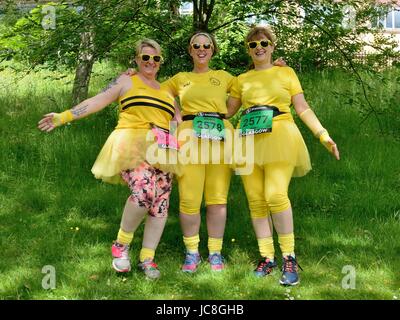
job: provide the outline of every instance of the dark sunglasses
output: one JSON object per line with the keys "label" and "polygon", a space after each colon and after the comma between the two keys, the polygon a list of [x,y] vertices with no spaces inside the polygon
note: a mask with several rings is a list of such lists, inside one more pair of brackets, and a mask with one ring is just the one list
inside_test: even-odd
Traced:
{"label": "dark sunglasses", "polygon": [[202,47],[203,49],[207,49],[206,50],[211,48],[213,46],[209,43],[202,44],[194,43],[192,45],[193,49],[196,49],[197,50],[201,48]]}
{"label": "dark sunglasses", "polygon": [[153,55],[143,54],[138,55],[140,56],[143,61],[150,61],[148,60],[153,59],[154,62],[158,62],[157,63],[162,61],[162,56],[158,55]]}
{"label": "dark sunglasses", "polygon": [[267,40],[257,41],[252,41],[247,43],[248,47],[253,49],[257,47],[259,45],[260,45],[265,48],[266,46],[267,48],[269,44],[270,45],[272,46],[272,42],[268,39]]}

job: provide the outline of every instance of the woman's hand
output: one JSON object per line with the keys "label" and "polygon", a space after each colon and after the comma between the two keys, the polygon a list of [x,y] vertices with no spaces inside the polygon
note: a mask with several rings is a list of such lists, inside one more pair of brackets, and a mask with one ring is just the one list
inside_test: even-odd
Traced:
{"label": "woman's hand", "polygon": [[62,125],[60,113],[50,113],[45,115],[44,115],[42,119],[40,120],[38,124],[38,128],[42,131],[49,132],[53,130],[55,128],[61,125]]}
{"label": "woman's hand", "polygon": [[138,72],[135,68],[128,68],[124,73],[123,71],[123,75],[132,76],[133,76],[139,73]]}
{"label": "woman's hand", "polygon": [[331,138],[329,135],[330,134],[322,134],[320,137],[320,141],[323,146],[331,153],[332,153],[334,157],[338,160],[340,160],[340,157],[338,148],[336,144]]}
{"label": "woman's hand", "polygon": [[283,58],[284,57],[280,57],[274,61],[273,64],[275,66],[285,67],[288,66],[286,62]]}
{"label": "woman's hand", "polygon": [[232,97],[233,96],[229,96],[227,103],[227,109],[228,111],[226,115],[226,119],[228,119],[230,118],[237,112],[241,105],[241,99]]}

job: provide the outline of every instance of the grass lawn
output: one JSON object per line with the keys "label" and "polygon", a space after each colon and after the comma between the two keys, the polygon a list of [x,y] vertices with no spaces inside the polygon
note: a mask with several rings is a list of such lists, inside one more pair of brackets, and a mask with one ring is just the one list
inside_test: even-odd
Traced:
{"label": "grass lawn", "polygon": [[[71,76],[63,78],[58,73],[42,72],[21,77],[7,69],[0,74],[0,240],[3,257],[0,261],[0,299],[9,299],[221,299],[267,300],[274,299],[400,299],[400,166],[399,122],[388,115],[400,116],[399,103],[385,106],[393,112],[382,116],[382,126],[398,134],[380,135],[376,120],[371,117],[361,125],[358,109],[348,102],[352,94],[356,100],[360,89],[350,76],[338,73],[300,75],[308,101],[339,146],[341,161],[335,161],[304,126],[296,119],[310,152],[313,169],[307,176],[291,180],[290,194],[295,220],[296,253],[302,269],[300,286],[288,289],[278,284],[280,271],[262,280],[251,275],[258,257],[257,243],[252,229],[246,200],[240,178],[234,175],[231,185],[223,253],[227,261],[227,268],[221,273],[212,273],[207,264],[207,238],[204,220],[201,231],[201,251],[204,262],[195,275],[182,274],[179,269],[185,255],[178,218],[178,197],[176,183],[171,199],[170,216],[156,256],[163,277],[157,281],[148,281],[136,270],[124,276],[117,275],[111,267],[110,245],[116,237],[125,200],[129,194],[128,187],[103,184],[94,178],[90,170],[100,149],[115,125],[117,117],[115,105],[95,115],[45,134],[36,129],[37,121],[47,112],[64,110],[70,106]],[[369,81],[373,102],[390,103],[387,95],[400,95],[395,86],[390,88],[377,79]],[[98,92],[116,71],[98,64],[93,75],[91,94]],[[56,274],[56,288],[47,290],[41,286],[47,274],[42,272],[45,266],[54,266]],[[132,261],[139,256],[143,226],[136,232],[131,251]],[[355,272],[355,289],[345,289],[342,284],[348,284],[349,270]],[[398,77],[395,71],[386,77]],[[386,94],[379,100],[378,92]]]}

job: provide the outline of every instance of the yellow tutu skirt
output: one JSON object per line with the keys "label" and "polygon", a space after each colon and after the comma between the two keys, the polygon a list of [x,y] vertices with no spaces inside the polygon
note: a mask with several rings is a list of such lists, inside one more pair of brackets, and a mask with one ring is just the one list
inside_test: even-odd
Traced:
{"label": "yellow tutu skirt", "polygon": [[208,139],[203,139],[196,137],[193,128],[193,121],[183,121],[178,127],[178,139],[180,147],[179,156],[179,165],[192,164],[232,164],[233,143],[234,131],[232,124],[227,120],[223,120],[225,128],[225,140],[221,141]]}
{"label": "yellow tutu skirt", "polygon": [[235,154],[235,158],[236,168],[244,164],[237,164],[238,159],[245,159],[246,162],[254,161],[254,164],[261,166],[271,163],[281,162],[291,164],[294,168],[293,177],[300,177],[306,175],[311,169],[311,164],[308,150],[301,134],[291,115],[285,114],[273,118],[273,123],[272,132],[254,135],[254,144],[250,143],[244,143],[245,137],[239,138],[243,140],[239,145],[235,143],[235,153],[242,151],[240,155]]}
{"label": "yellow tutu skirt", "polygon": [[152,131],[148,129],[135,129],[127,128],[125,129],[116,129],[111,133],[100,152],[91,170],[95,177],[109,183],[118,184],[116,183],[125,184],[121,176],[122,171],[135,168],[145,161],[154,167],[166,172],[174,173],[180,175],[179,168],[177,164],[177,153],[175,150],[159,148]]}

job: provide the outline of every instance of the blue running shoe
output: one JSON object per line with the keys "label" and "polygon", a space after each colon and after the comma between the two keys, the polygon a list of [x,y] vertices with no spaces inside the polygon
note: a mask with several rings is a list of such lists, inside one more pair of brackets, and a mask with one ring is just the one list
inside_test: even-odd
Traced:
{"label": "blue running shoe", "polygon": [[273,269],[277,267],[275,260],[272,260],[268,258],[263,258],[263,259],[259,261],[258,265],[254,271],[255,276],[260,277],[267,276],[271,274],[273,270]]}
{"label": "blue running shoe", "polygon": [[281,284],[287,286],[292,286],[297,285],[300,281],[298,274],[298,267],[302,270],[303,270],[297,262],[294,256],[289,255],[284,257],[283,256],[282,275],[279,281],[280,283]]}
{"label": "blue running shoe", "polygon": [[184,272],[193,273],[197,271],[197,268],[201,261],[201,259],[199,253],[191,253],[187,252],[186,255],[184,263],[182,266],[182,271]]}
{"label": "blue running shoe", "polygon": [[209,255],[208,260],[210,264],[212,272],[213,271],[222,271],[224,268],[224,260],[223,256],[219,253],[214,253]]}

